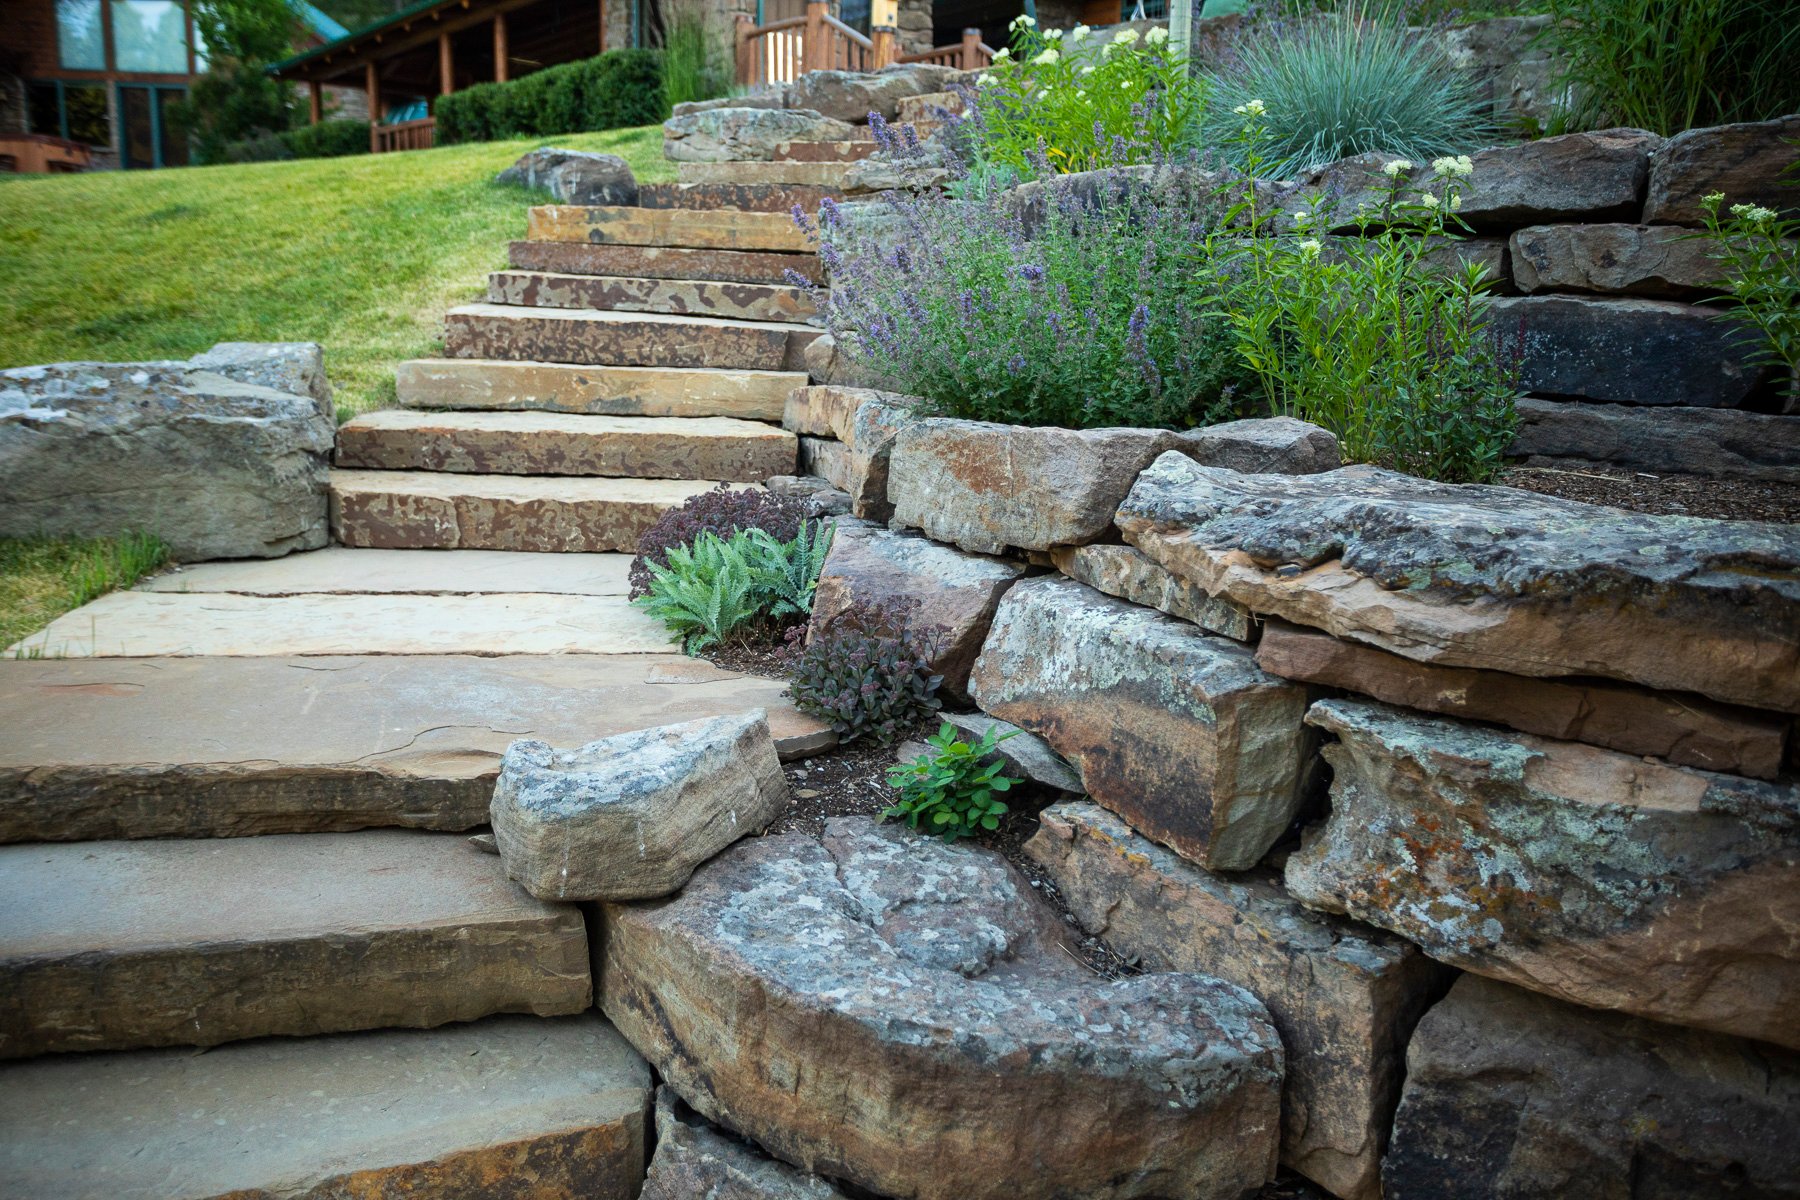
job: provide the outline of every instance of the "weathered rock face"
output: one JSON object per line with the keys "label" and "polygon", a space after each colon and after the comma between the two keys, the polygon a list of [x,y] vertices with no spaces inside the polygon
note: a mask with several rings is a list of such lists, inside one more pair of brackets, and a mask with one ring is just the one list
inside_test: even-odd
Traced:
{"label": "weathered rock face", "polygon": [[779,157],[783,144],[798,141],[842,142],[852,139],[857,131],[846,122],[804,109],[719,108],[672,117],[664,123],[664,157],[676,162],[768,161]]}
{"label": "weathered rock face", "polygon": [[1636,299],[1600,299],[1558,295],[1495,297],[1491,302],[1491,325],[1503,355],[1519,355],[1520,387],[1535,393],[1652,406],[1732,407],[1745,403],[1765,381],[1768,371],[1757,362],[1757,342],[1738,324],[1718,321],[1716,309],[1662,300]]}
{"label": "weathered rock face", "polygon": [[1636,295],[1663,298],[1686,298],[1716,292],[1724,271],[1706,241],[1693,239],[1690,231],[1669,227],[1629,224],[1535,226],[1515,232],[1510,239],[1514,281],[1521,292],[1570,291]]}
{"label": "weathered rock face", "polygon": [[847,194],[876,193],[900,190],[913,190],[936,186],[949,178],[951,173],[948,167],[927,159],[897,161],[886,155],[877,155],[853,163],[845,174],[843,191]]}
{"label": "weathered rock face", "polygon": [[1796,198],[1788,173],[1800,152],[1793,143],[1800,135],[1800,115],[1786,115],[1770,121],[1743,123],[1686,131],[1669,139],[1653,155],[1644,218],[1648,222],[1698,225],[1704,219],[1700,201],[1711,192],[1724,192],[1726,208],[1744,202],[1769,207],[1790,217],[1800,216],[1800,198]]}
{"label": "weathered rock face", "polygon": [[629,164],[617,155],[543,147],[528,152],[496,176],[495,182],[548,190],[559,203],[582,205],[635,206],[639,201],[639,187]]}
{"label": "weathered rock face", "polygon": [[1374,703],[1330,699],[1314,705],[1307,720],[1341,739],[1323,752],[1335,770],[1330,818],[1312,829],[1286,864],[1287,888],[1309,906],[1346,913],[1400,934],[1442,961],[1584,1005],[1800,1047],[1800,788],[1673,767],[1616,752],[1411,714]]}
{"label": "weathered rock face", "polygon": [[602,1007],[675,1091],[705,1117],[753,1139],[787,1162],[882,1193],[925,1200],[1011,1200],[1241,1197],[1270,1175],[1274,1164],[1282,1049],[1261,1005],[1240,988],[1203,976],[1163,973],[1103,983],[1084,973],[1056,943],[1059,925],[1018,874],[990,850],[943,844],[858,817],[828,821],[823,844],[796,835],[743,842],[697,872],[678,896],[656,904],[606,906]]}
{"label": "weathered rock face", "polygon": [[826,117],[852,123],[866,123],[872,112],[890,120],[897,116],[900,104],[905,98],[943,90],[948,80],[961,78],[962,72],[953,68],[924,64],[899,64],[875,73],[831,70],[809,71],[799,76],[787,89],[786,102],[790,108],[816,111]]}
{"label": "weathered rock face", "polygon": [[1382,701],[1418,710],[1502,724],[1524,732],[1664,758],[1676,764],[1767,779],[1777,778],[1790,721],[1785,717],[1714,703],[1692,695],[1649,692],[1632,686],[1593,681],[1544,680],[1498,672],[1427,665],[1374,647],[1340,640],[1321,632],[1270,620],[1256,651],[1258,666],[1281,678],[1358,692]]}
{"label": "weathered rock face", "polygon": [[1189,431],[1182,435],[1181,452],[1205,465],[1252,473],[1309,474],[1337,469],[1342,464],[1337,438],[1324,428],[1289,417],[1239,419]]}
{"label": "weathered rock face", "polygon": [[855,605],[895,603],[908,608],[905,619],[909,628],[940,626],[948,631],[931,669],[942,676],[942,688],[953,697],[966,699],[969,673],[985,639],[1000,597],[1026,570],[1022,564],[966,554],[923,538],[865,525],[842,523],[838,528],[819,579],[809,626],[809,641]]}
{"label": "weathered rock face", "polygon": [[1800,531],[1775,525],[1634,514],[1502,488],[1443,485],[1365,466],[1298,477],[1242,475],[1201,466],[1169,453],[1141,477],[1118,514],[1126,538],[1175,574],[1254,609],[1422,661],[1539,676],[1595,674],[1777,711],[1800,712],[1800,640],[1793,635],[1800,596]]}
{"label": "weathered rock face", "polygon": [[831,333],[815,338],[806,348],[803,357],[804,366],[811,379],[816,383],[858,388],[872,387],[877,381],[867,367],[856,360],[852,346],[840,343]]}
{"label": "weathered rock face", "polygon": [[187,360],[186,365],[192,369],[222,375],[230,379],[287,394],[312,397],[326,416],[333,416],[331,386],[325,370],[322,347],[317,343],[222,342]]}
{"label": "weathered rock face", "polygon": [[1476,20],[1444,29],[1437,37],[1451,64],[1471,77],[1478,94],[1490,104],[1493,124],[1507,129],[1531,122],[1542,128],[1553,120],[1560,104],[1564,106],[1566,57],[1544,33],[1552,18],[1546,14]]}
{"label": "weathered rock face", "polygon": [[742,836],[757,833],[785,807],[790,797],[763,711],[717,718],[617,735],[572,751],[558,751],[540,741],[515,742],[503,758],[491,808],[493,827],[507,874],[534,895],[544,899],[623,900],[662,896],[681,888],[696,867]]}
{"label": "weathered rock face", "polygon": [[1135,547],[1099,544],[1076,547],[1060,547],[1051,551],[1052,561],[1061,573],[1107,594],[1162,611],[1191,622],[1208,631],[1243,641],[1254,641],[1258,630],[1251,611],[1228,599],[1212,597],[1190,582],[1172,574]]}
{"label": "weathered rock face", "polygon": [[1554,1195],[1609,1200],[1676,1200],[1687,1197],[1750,1196],[1773,1199],[1800,1196],[1800,1152],[1792,1133],[1800,1122],[1800,1056],[1725,1037],[1576,1008],[1467,974],[1421,1022],[1409,1049],[1406,1087],[1383,1176],[1387,1200],[1434,1200],[1449,1195],[1475,1200]]}
{"label": "weathered rock face", "polygon": [[1635,219],[1643,200],[1651,155],[1664,141],[1655,134],[1635,129],[1613,129],[1562,135],[1487,149],[1472,156],[1474,170],[1459,214],[1477,229],[1508,228],[1567,220],[1598,221]]}
{"label": "weathered rock face", "polygon": [[851,498],[848,493],[833,487],[828,480],[816,475],[772,476],[764,482],[767,490],[774,494],[798,498],[805,502],[810,516],[824,518],[846,516],[851,514]]}
{"label": "weathered rock face", "polygon": [[1309,744],[1301,725],[1305,689],[1262,673],[1248,648],[1227,639],[1206,636],[1184,622],[1095,592],[1073,581],[1047,577],[1016,584],[1004,599],[971,678],[971,692],[982,710],[1039,734],[1076,767],[1089,795],[1183,856],[1215,869],[1244,870],[1254,865],[1287,828],[1300,804],[1300,774]]}
{"label": "weathered rock face", "polygon": [[786,284],[789,269],[815,279],[818,275],[818,259],[812,254],[676,247],[516,241],[509,244],[509,263],[517,269],[630,278],[654,278],[773,284]]}
{"label": "weathered rock face", "polygon": [[74,364],[18,368],[0,372],[0,535],[104,536],[142,529],[161,537],[177,560],[271,557],[326,544],[326,475],[335,426],[328,409],[311,394],[294,395],[174,364]]}
{"label": "weathered rock face", "polygon": [[838,440],[838,447],[807,446],[803,436],[802,456],[813,471],[850,495],[855,516],[885,522],[894,511],[889,495],[891,457],[898,433],[918,419],[915,413],[916,398],[895,393],[827,385],[797,389],[789,396],[783,426],[804,435],[821,435]]}
{"label": "weathered rock face", "polygon": [[1387,933],[1307,910],[1284,893],[1275,873],[1260,870],[1227,879],[1200,869],[1144,838],[1103,808],[1079,802],[1053,805],[1040,815],[1040,828],[1024,849],[1048,874],[1083,927],[1152,970],[1203,971],[1244,987],[1266,1004],[1282,1037],[1289,1067],[1283,1101],[1282,1162],[1346,1200],[1376,1200],[1380,1195],[1380,1163],[1400,1090],[1406,1041],[1424,1009],[1447,988],[1452,972]]}
{"label": "weathered rock face", "polygon": [[667,1087],[658,1089],[655,1108],[656,1148],[639,1200],[846,1200],[829,1182],[761,1154],[748,1144],[721,1134],[707,1122],[693,1114]]}
{"label": "weathered rock face", "polygon": [[1516,402],[1521,421],[1509,454],[1529,461],[1567,459],[1606,463],[1648,471],[1800,483],[1800,419],[1731,409],[1659,408],[1526,399]]}
{"label": "weathered rock face", "polygon": [[1007,774],[1066,792],[1080,793],[1084,790],[1079,776],[1043,739],[1012,724],[978,712],[963,714],[944,714],[942,720],[956,729],[964,741],[975,743],[991,730],[999,740],[994,753],[985,763],[997,759],[1005,764]]}

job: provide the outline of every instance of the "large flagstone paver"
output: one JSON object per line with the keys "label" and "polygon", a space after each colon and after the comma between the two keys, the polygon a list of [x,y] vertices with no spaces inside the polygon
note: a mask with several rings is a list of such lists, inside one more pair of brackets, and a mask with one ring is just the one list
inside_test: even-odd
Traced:
{"label": "large flagstone paver", "polygon": [[71,612],[19,643],[10,653],[65,658],[376,654],[632,654],[668,652],[672,644],[666,628],[618,595],[585,597],[523,593],[468,595],[342,595],[274,596],[130,591],[108,595]]}
{"label": "large flagstone paver", "polygon": [[675,654],[474,657],[457,655],[31,660],[0,660],[0,841],[8,842],[327,831],[389,825],[454,830],[484,825],[501,755],[514,740],[532,738],[569,748],[631,730],[765,708],[779,751],[789,757],[822,749],[835,741],[827,729],[783,699],[784,682],[737,674]]}
{"label": "large flagstone paver", "polygon": [[533,593],[619,597],[628,593],[630,555],[583,553],[556,554],[471,550],[411,550],[332,547],[277,559],[205,563],[187,566],[143,581],[138,590],[171,593],[224,592],[263,596],[327,593],[403,593],[426,594]]}

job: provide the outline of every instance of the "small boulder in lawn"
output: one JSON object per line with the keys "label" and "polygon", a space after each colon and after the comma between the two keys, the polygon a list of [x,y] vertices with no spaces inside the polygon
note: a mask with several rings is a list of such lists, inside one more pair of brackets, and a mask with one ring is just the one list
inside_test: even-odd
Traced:
{"label": "small boulder in lawn", "polygon": [[490,810],[495,837],[508,875],[541,900],[634,900],[665,896],[679,889],[697,867],[741,837],[761,831],[788,803],[786,784],[763,709],[752,712],[642,730],[597,741],[575,750],[558,750],[541,741],[518,741],[507,748]]}
{"label": "small boulder in lawn", "polygon": [[944,714],[943,720],[953,726],[965,741],[975,744],[991,729],[998,740],[993,756],[1004,762],[1008,773],[1064,792],[1081,794],[1085,791],[1079,776],[1070,765],[1057,754],[1044,739],[1017,726],[982,713]]}
{"label": "small boulder in lawn", "polygon": [[639,202],[639,189],[630,165],[617,155],[545,147],[528,152],[496,177],[496,182],[521,185],[550,191],[559,203],[602,206],[636,206]]}

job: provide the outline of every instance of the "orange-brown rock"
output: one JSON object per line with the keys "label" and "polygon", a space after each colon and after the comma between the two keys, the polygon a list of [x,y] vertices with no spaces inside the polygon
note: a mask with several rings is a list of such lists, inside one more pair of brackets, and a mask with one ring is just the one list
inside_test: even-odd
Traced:
{"label": "orange-brown rock", "polygon": [[1051,551],[1051,559],[1059,571],[1073,579],[1111,595],[1157,609],[1193,623],[1206,630],[1242,641],[1254,641],[1259,628],[1249,610],[1228,599],[1211,597],[1189,581],[1173,575],[1133,546],[1093,544],[1076,547],[1059,547]]}
{"label": "orange-brown rock", "polygon": [[820,275],[817,255],[800,253],[586,244],[582,243],[514,241],[509,246],[509,262],[514,269],[617,277],[704,280],[775,284],[785,283],[789,269],[814,279]]}
{"label": "orange-brown rock", "polygon": [[835,487],[850,494],[855,516],[884,522],[894,513],[889,490],[892,452],[899,432],[916,421],[916,397],[864,388],[818,385],[796,389],[788,398],[783,420],[784,427],[801,435],[802,468],[826,479]]}
{"label": "orange-brown rock", "polygon": [[734,319],[791,322],[806,320],[818,310],[807,291],[789,284],[747,283],[612,277],[570,273],[504,271],[490,273],[487,298],[490,303],[527,306],[706,315]]}
{"label": "orange-brown rock", "polygon": [[1289,1066],[1283,1094],[1282,1162],[1345,1200],[1379,1200],[1381,1159],[1400,1094],[1406,1042],[1423,1010],[1447,988],[1452,973],[1397,937],[1355,922],[1310,911],[1286,894],[1275,871],[1262,868],[1230,876],[1216,875],[1183,860],[1137,833],[1114,815],[1091,803],[1063,802],[1045,810],[1024,852],[1041,865],[1085,930],[1152,970],[1203,972],[1242,986],[1265,1003],[1282,1038]]}
{"label": "orange-brown rock", "polygon": [[1287,889],[1309,906],[1348,914],[1406,937],[1439,960],[1578,1004],[1800,1048],[1800,788],[1670,766],[1609,750],[1418,715],[1372,702],[1329,699],[1313,705],[1307,721],[1339,738],[1323,752],[1335,771],[1329,819],[1311,828],[1285,865]]}
{"label": "orange-brown rock", "polygon": [[1271,675],[1360,693],[1391,704],[1475,720],[1500,723],[1524,732],[1665,758],[1676,764],[1767,779],[1778,776],[1790,721],[1786,717],[1718,704],[1690,694],[1662,693],[1601,681],[1539,679],[1500,672],[1428,665],[1370,646],[1342,641],[1325,633],[1271,620],[1257,648],[1257,663]]}
{"label": "orange-brown rock", "polygon": [[812,244],[788,214],[721,209],[709,211],[678,209],[556,205],[531,208],[527,228],[528,241],[690,248],[804,253],[810,250]]}
{"label": "orange-brown rock", "polygon": [[534,308],[506,305],[472,304],[453,309],[445,316],[445,348],[450,357],[577,363],[595,365],[743,369],[781,371],[802,369],[805,346],[821,331],[802,324],[655,313],[626,313],[589,309]]}

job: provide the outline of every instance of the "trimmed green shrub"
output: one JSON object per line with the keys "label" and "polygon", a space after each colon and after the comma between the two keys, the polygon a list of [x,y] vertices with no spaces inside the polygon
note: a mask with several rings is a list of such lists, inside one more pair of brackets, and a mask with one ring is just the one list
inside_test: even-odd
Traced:
{"label": "trimmed green shrub", "polygon": [[509,82],[479,84],[439,99],[436,114],[436,142],[443,145],[639,126],[661,122],[669,113],[662,83],[660,51],[634,49],[611,51],[591,59],[554,66]]}
{"label": "trimmed green shrub", "polygon": [[995,832],[1009,808],[995,796],[1024,781],[1001,773],[1006,763],[993,755],[998,741],[1017,735],[1018,730],[998,737],[992,727],[973,745],[959,739],[953,726],[944,722],[936,735],[926,740],[934,751],[888,769],[888,783],[900,793],[897,803],[884,810],[882,817],[904,819],[909,827],[953,840],[982,831]]}
{"label": "trimmed green shrub", "polygon": [[328,158],[368,153],[370,135],[368,122],[350,119],[335,119],[295,128],[281,135],[282,140],[294,158]]}

